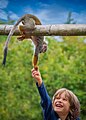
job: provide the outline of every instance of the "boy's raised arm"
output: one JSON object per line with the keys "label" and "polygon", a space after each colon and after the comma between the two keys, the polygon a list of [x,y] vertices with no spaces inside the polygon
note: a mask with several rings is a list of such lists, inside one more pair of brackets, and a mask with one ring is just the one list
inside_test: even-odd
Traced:
{"label": "boy's raised arm", "polygon": [[37,70],[33,68],[32,71],[32,77],[35,78],[37,87],[41,98],[41,104],[43,111],[44,118],[47,118],[48,119],[51,113],[52,109],[52,102],[48,94],[43,82],[42,79],[41,75],[38,69]]}
{"label": "boy's raised arm", "polygon": [[49,106],[51,104],[51,100],[48,94],[43,82],[42,79],[40,72],[38,69],[34,69],[33,67],[32,72],[32,77],[35,78],[37,87],[40,94],[42,103],[46,105],[47,107],[46,102]]}

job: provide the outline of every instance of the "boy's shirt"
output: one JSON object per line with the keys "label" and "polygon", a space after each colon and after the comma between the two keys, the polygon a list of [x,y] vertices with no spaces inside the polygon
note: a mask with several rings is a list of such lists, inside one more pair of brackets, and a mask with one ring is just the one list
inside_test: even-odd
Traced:
{"label": "boy's shirt", "polygon": [[58,115],[54,112],[52,105],[52,102],[49,96],[43,83],[42,84],[39,88],[38,83],[37,85],[39,93],[41,97],[41,105],[42,107],[44,120],[59,120],[59,119]]}
{"label": "boy's shirt", "polygon": [[[52,103],[51,99],[50,98],[44,85],[44,83],[41,83],[43,84],[39,87],[37,83],[36,84],[41,98],[41,105],[42,107],[44,120],[60,120],[60,119],[57,113],[53,110]],[[79,118],[75,120],[81,120]]]}

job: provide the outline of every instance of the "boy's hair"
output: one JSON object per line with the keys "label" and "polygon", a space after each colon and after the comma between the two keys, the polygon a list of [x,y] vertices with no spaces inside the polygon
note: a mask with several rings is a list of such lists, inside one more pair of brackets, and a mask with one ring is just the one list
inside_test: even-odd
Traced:
{"label": "boy's hair", "polygon": [[53,97],[52,101],[52,105],[57,95],[61,95],[64,91],[65,93],[65,97],[67,97],[69,101],[70,105],[70,110],[66,120],[75,120],[78,116],[79,118],[80,112],[80,104],[78,99],[75,94],[71,91],[65,88],[60,88],[62,89],[57,90]]}

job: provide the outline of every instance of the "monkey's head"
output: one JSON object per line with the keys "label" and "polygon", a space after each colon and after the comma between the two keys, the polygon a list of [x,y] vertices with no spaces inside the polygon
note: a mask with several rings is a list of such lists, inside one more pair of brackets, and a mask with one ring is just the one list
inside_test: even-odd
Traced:
{"label": "monkey's head", "polygon": [[22,20],[22,24],[28,26],[29,29],[34,30],[35,28],[35,22],[32,18],[26,17],[26,18]]}
{"label": "monkey's head", "polygon": [[44,40],[40,53],[43,53],[47,51],[47,44]]}

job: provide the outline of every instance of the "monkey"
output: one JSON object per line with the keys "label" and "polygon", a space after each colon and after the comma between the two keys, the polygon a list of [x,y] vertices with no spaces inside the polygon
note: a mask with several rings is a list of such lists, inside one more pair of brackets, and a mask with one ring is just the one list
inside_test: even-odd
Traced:
{"label": "monkey", "polygon": [[[44,39],[44,36],[31,36],[26,34],[26,33],[27,32],[22,30],[24,24],[24,26],[27,26],[31,29],[29,30],[34,30],[35,29],[35,25],[41,25],[41,23],[39,19],[35,16],[31,14],[26,14],[20,18],[15,24],[11,30],[9,34],[5,43],[4,52],[4,56],[2,64],[5,65],[6,63],[6,59],[8,48],[8,44],[10,40],[11,37],[15,31],[17,27],[19,25],[19,30],[21,35],[22,36],[17,37],[17,39],[21,41],[25,39],[30,38],[33,42],[35,47],[35,51],[33,56],[33,60],[32,63],[34,68],[37,68],[38,57],[39,53],[43,53],[47,51],[47,44]],[[22,25],[20,25],[19,24],[21,23],[22,21]]]}

